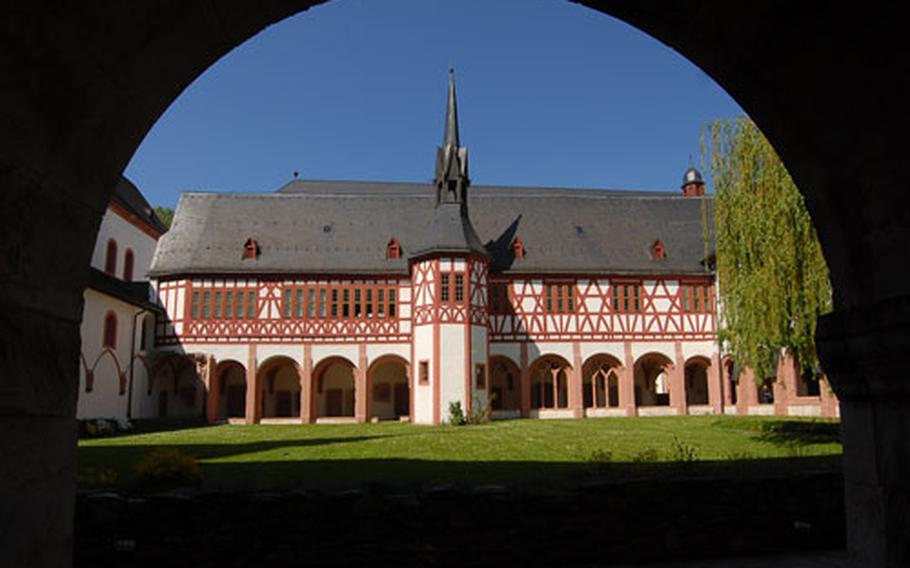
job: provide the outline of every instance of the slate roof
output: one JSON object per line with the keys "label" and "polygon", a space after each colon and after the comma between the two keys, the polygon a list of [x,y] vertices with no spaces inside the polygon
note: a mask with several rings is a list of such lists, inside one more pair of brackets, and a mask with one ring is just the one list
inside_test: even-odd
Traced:
{"label": "slate roof", "polygon": [[[171,229],[159,241],[149,276],[205,274],[408,274],[407,257],[414,253],[434,216],[436,202],[435,189],[431,184],[295,180],[273,193],[184,193],[180,197]],[[664,193],[548,188],[472,186],[469,191],[469,214],[474,227],[492,257],[493,272],[536,274],[706,274],[702,224],[704,204],[710,220],[711,197],[685,197],[680,192]],[[257,259],[242,259],[243,246],[248,237],[257,241],[261,254]],[[386,243],[394,236],[402,246],[402,259],[386,259]],[[666,245],[666,260],[651,260],[651,246],[658,238]],[[510,245],[517,235],[527,249],[525,259],[514,259]]]}
{"label": "slate roof", "polygon": [[135,215],[153,229],[160,233],[165,233],[168,229],[157,216],[153,209],[135,185],[130,180],[121,175],[120,179],[115,187],[112,199],[124,207]]}
{"label": "slate roof", "polygon": [[97,291],[108,295],[132,305],[152,311],[161,312],[162,308],[150,301],[151,293],[151,287],[148,281],[136,282],[126,282],[93,267],[90,267],[88,287]]}

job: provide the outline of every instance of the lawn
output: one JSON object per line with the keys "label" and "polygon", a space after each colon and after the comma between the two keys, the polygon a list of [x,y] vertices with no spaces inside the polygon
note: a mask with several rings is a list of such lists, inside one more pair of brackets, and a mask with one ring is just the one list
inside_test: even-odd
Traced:
{"label": "lawn", "polygon": [[767,417],[704,417],[695,416],[569,420],[515,420],[460,427],[430,427],[396,423],[333,425],[223,425],[81,440],[78,451],[80,486],[113,486],[125,489],[137,489],[136,465],[158,447],[178,448],[199,460],[203,489],[256,490],[297,488],[327,490],[361,487],[497,484],[522,485],[589,482],[592,478],[620,478],[678,475],[744,475],[793,474],[805,470],[837,470],[842,450],[838,422]]}

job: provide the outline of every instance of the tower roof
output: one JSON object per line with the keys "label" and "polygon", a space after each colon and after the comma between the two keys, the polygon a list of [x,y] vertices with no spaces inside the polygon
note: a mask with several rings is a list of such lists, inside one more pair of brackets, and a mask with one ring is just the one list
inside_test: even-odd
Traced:
{"label": "tower roof", "polygon": [[454,75],[454,68],[450,68],[450,72],[445,125],[443,141],[443,147],[447,146],[460,147],[459,131],[458,126],[457,104]]}

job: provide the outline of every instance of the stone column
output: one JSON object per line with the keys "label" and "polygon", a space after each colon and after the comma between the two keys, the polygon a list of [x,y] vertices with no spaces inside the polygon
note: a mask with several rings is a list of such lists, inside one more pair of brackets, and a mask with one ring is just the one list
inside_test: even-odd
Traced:
{"label": "stone column", "polygon": [[637,415],[634,386],[634,358],[631,343],[627,340],[624,344],[624,367],[620,370],[619,377],[620,381],[619,388],[620,406],[626,410],[626,414],[631,417]]}
{"label": "stone column", "polygon": [[367,405],[369,394],[367,391],[367,377],[368,363],[365,344],[358,345],[358,367],[354,370],[355,390],[355,421],[362,423],[367,421]]}
{"label": "stone column", "polygon": [[910,348],[910,296],[903,296],[873,305],[831,313],[819,319],[816,341],[822,364],[840,400],[844,449],[844,466],[848,549],[858,567],[890,567],[907,566],[910,561],[910,443],[910,382],[906,363]]}
{"label": "stone column", "polygon": [[313,388],[313,379],[312,372],[313,368],[312,361],[312,347],[310,343],[303,346],[303,355],[300,367],[301,376],[300,379],[301,384],[300,397],[300,421],[304,424],[308,424],[312,422],[313,410],[312,398]]}
{"label": "stone column", "polygon": [[528,359],[528,347],[527,342],[520,343],[520,379],[519,383],[520,393],[520,407],[522,417],[529,417],[531,408],[531,381],[529,364]]}
{"label": "stone column", "polygon": [[249,345],[248,362],[246,372],[246,404],[245,419],[247,424],[254,424],[258,422],[261,413],[260,390],[260,386],[257,381],[258,369],[258,364],[255,344]]}
{"label": "stone column", "polygon": [[686,400],[685,365],[685,361],[681,344],[678,340],[675,344],[675,361],[673,367],[668,373],[668,377],[670,380],[670,403],[671,407],[676,409],[678,415],[688,415],[688,406]]}
{"label": "stone column", "polygon": [[573,355],[573,369],[569,377],[569,386],[568,400],[569,406],[575,418],[580,418],[584,417],[584,398],[583,387],[584,383],[583,370],[583,362],[581,354],[581,345],[577,342],[572,343]]}
{"label": "stone column", "polygon": [[215,357],[211,355],[208,357],[205,374],[205,383],[208,395],[207,398],[207,420],[209,424],[215,423],[218,419],[219,398],[221,385],[216,372],[216,367],[217,363]]}
{"label": "stone column", "polygon": [[711,406],[715,414],[722,414],[725,402],[724,397],[724,390],[723,371],[719,354],[715,352],[711,358],[711,366],[706,370],[708,387],[708,401]]}

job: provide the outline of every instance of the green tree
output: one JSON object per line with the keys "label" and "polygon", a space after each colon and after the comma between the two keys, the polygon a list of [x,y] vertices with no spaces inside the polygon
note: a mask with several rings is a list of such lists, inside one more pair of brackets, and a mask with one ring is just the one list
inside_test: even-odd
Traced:
{"label": "green tree", "polygon": [[722,304],[722,322],[720,335],[738,363],[754,368],[757,378],[773,375],[776,356],[782,349],[795,356],[803,370],[815,369],[818,363],[814,340],[817,316],[831,311],[831,286],[823,253],[803,199],[775,151],[750,118],[716,120],[705,127],[702,134],[702,156],[707,162],[715,196],[713,208],[717,257],[717,274]]}
{"label": "green tree", "polygon": [[155,213],[165,226],[169,229],[171,225],[173,218],[174,213],[173,209],[159,205],[158,205],[153,208]]}

